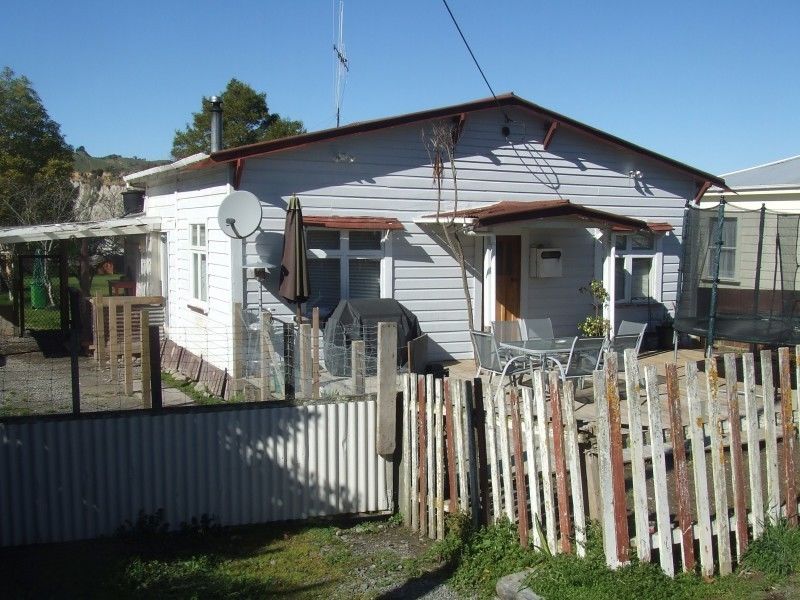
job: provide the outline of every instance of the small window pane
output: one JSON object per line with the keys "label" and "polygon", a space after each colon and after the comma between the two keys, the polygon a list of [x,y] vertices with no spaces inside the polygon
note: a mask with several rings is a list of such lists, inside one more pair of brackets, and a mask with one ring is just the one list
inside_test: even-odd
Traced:
{"label": "small window pane", "polygon": [[735,249],[731,249],[722,247],[720,254],[719,277],[725,279],[734,279],[736,275],[735,264]]}
{"label": "small window pane", "polygon": [[654,240],[652,234],[635,234],[631,239],[631,243],[632,249],[638,250],[643,249],[649,250],[653,249],[654,245]]}
{"label": "small window pane", "polygon": [[338,250],[340,247],[340,232],[337,230],[327,230],[311,229],[306,232],[308,248],[312,249],[327,250]]}
{"label": "small window pane", "polygon": [[354,231],[349,232],[349,246],[350,250],[381,250],[381,231]]}
{"label": "small window pane", "polygon": [[625,272],[624,265],[625,259],[620,257],[615,259],[615,296],[616,300],[625,300]]}
{"label": "small window pane", "polygon": [[319,259],[308,259],[309,279],[311,290],[311,297],[308,302],[311,307],[318,306],[324,308],[332,308],[336,306],[341,298],[340,271],[340,262],[338,258],[334,259]]}
{"label": "small window pane", "polygon": [[197,244],[197,226],[195,225],[191,225],[190,228],[190,245],[192,246],[196,246]]}
{"label": "small window pane", "polygon": [[631,299],[648,299],[651,295],[650,285],[651,275],[652,259],[648,258],[632,258],[631,289]]}
{"label": "small window pane", "polygon": [[380,260],[369,260],[349,259],[349,296],[352,299],[367,298],[380,298]]}
{"label": "small window pane", "polygon": [[198,239],[197,244],[199,246],[205,246],[206,242],[206,236],[205,225],[198,225],[197,228],[198,231],[197,236]]}
{"label": "small window pane", "polygon": [[204,302],[207,301],[207,258],[205,254],[199,254],[200,262],[199,286],[200,290],[199,299]]}
{"label": "small window pane", "polygon": [[615,246],[616,250],[626,251],[627,247],[627,236],[621,235],[615,235]]}
{"label": "small window pane", "polygon": [[731,247],[735,247],[736,243],[736,220],[731,218],[725,218],[723,225],[723,246]]}

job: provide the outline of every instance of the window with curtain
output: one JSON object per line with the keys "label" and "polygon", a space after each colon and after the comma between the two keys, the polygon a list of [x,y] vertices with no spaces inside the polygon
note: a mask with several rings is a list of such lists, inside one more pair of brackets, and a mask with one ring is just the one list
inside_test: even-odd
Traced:
{"label": "window with curtain", "polygon": [[189,247],[190,257],[190,284],[191,298],[202,303],[207,302],[207,261],[206,228],[205,224],[194,223],[190,225]]}
{"label": "window with curtain", "polygon": [[617,235],[615,245],[616,256],[615,261],[615,300],[619,303],[642,303],[652,299],[659,301],[655,283],[657,262],[659,255],[656,249],[655,237],[648,232],[628,235]]}
{"label": "window with curtain", "polygon": [[311,305],[323,307],[335,307],[341,299],[381,298],[381,261],[384,256],[384,251],[381,231],[355,230],[307,229],[306,234],[307,238],[309,274],[313,296],[308,300]]}

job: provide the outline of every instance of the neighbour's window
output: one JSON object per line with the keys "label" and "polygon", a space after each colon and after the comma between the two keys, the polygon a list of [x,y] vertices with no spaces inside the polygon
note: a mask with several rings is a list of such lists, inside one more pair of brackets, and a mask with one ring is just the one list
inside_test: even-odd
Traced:
{"label": "neighbour's window", "polygon": [[[736,217],[725,217],[723,221],[722,236],[722,244],[720,253],[719,274],[719,279],[736,279],[736,253],[737,221]],[[712,268],[715,248],[718,240],[717,219],[712,219],[709,224],[709,241],[708,245],[709,251],[706,265],[707,277],[712,277],[713,273]]]}
{"label": "neighbour's window", "polygon": [[207,302],[207,258],[206,235],[206,228],[205,224],[190,224],[190,238],[189,242],[190,260],[190,281],[191,295],[192,299],[202,302]]}
{"label": "neighbour's window", "polygon": [[657,256],[655,238],[651,233],[638,233],[629,235],[617,235],[615,245],[616,254],[615,265],[615,300],[620,303],[636,303],[645,302],[652,298],[658,300],[656,292],[656,276]]}
{"label": "neighbour's window", "polygon": [[307,234],[309,278],[311,283],[312,295],[308,304],[324,307],[335,307],[341,299],[381,298],[381,264],[384,254],[381,231],[352,230],[308,229]]}

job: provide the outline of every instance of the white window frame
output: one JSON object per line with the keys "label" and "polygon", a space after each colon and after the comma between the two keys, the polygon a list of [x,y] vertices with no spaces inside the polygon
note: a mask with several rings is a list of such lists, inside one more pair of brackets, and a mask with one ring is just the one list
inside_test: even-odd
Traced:
{"label": "white window frame", "polygon": [[[616,279],[616,260],[621,257],[624,261],[624,290],[615,289],[615,305],[643,305],[653,301],[662,302],[662,282],[663,264],[662,237],[652,233],[653,245],[652,249],[646,249],[632,248],[632,241],[635,235],[615,234],[613,242],[612,276]],[[649,259],[653,262],[650,271],[650,282],[651,298],[631,298],[633,259]],[[625,250],[617,249],[617,241],[621,238],[626,239]]]}
{"label": "white window frame", "polygon": [[[354,230],[340,229],[336,230],[322,227],[306,227],[307,231],[337,231],[339,235],[339,249],[320,249],[308,248],[307,253],[308,258],[329,259],[339,259],[340,265],[340,294],[342,299],[349,299],[349,260],[354,259],[366,259],[379,260],[380,270],[380,298],[391,298],[393,293],[393,264],[391,248],[392,232],[374,229]],[[381,249],[371,250],[350,250],[350,231],[366,231],[377,232],[381,234]]]}
{"label": "white window frame", "polygon": [[[208,230],[206,222],[190,222],[188,234],[189,266],[189,304],[196,307],[206,310],[208,306]],[[197,279],[199,275],[195,268],[196,261],[194,257],[198,257],[197,264],[199,270],[199,265],[202,261],[201,257],[205,257],[206,271],[205,281],[199,282]],[[195,237],[199,237],[199,228],[202,228],[204,244],[193,244]],[[194,236],[195,228],[197,228],[198,235]],[[196,288],[200,293],[195,295]]]}
{"label": "white window frame", "polygon": [[[740,280],[738,253],[738,249],[740,245],[740,230],[737,216],[726,216],[722,219],[725,221],[733,221],[735,228],[735,246],[722,246],[722,250],[732,250],[734,258],[734,267],[732,276],[725,276],[720,273],[719,280],[721,283],[738,284]],[[711,272],[711,267],[716,246],[717,238],[717,218],[715,217],[710,222],[712,225],[709,237],[707,252],[707,259],[705,263],[704,272],[702,279],[709,282],[713,280],[713,275]]]}

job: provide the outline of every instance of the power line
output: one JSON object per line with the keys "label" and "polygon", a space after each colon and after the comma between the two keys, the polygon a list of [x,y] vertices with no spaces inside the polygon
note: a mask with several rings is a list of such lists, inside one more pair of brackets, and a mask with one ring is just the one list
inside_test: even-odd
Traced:
{"label": "power line", "polygon": [[442,0],[442,1],[452,20],[475,65],[477,68],[491,94],[498,106],[501,110],[507,122],[510,122],[511,120],[502,108],[496,95],[484,72],[470,46],[455,17],[446,0]]}

